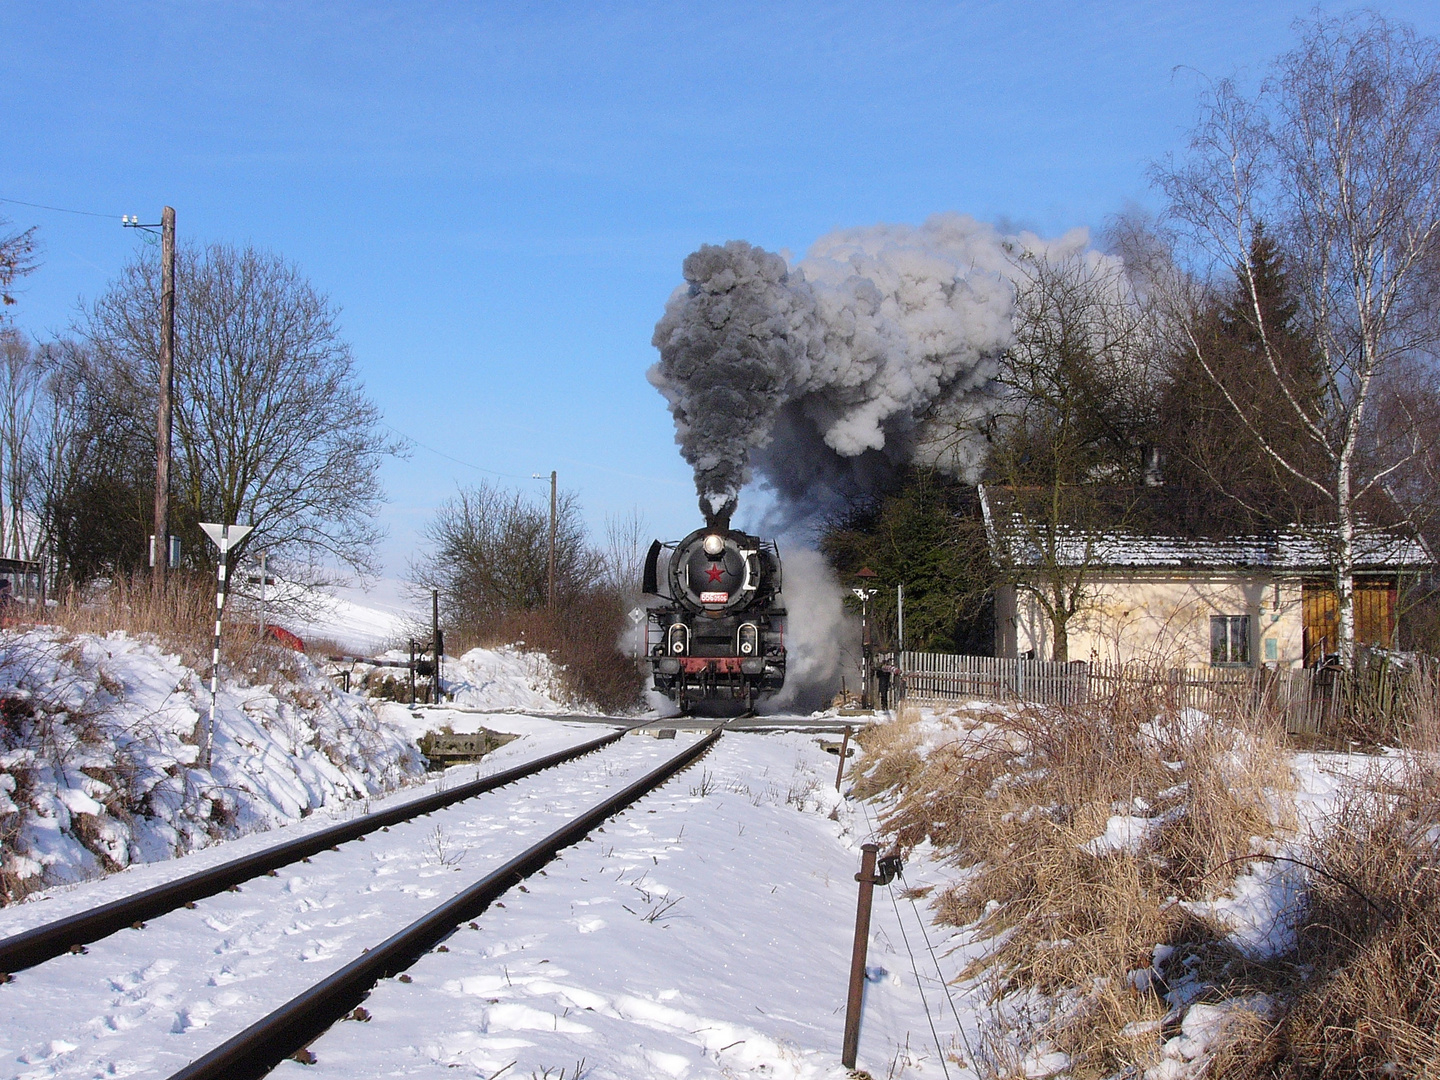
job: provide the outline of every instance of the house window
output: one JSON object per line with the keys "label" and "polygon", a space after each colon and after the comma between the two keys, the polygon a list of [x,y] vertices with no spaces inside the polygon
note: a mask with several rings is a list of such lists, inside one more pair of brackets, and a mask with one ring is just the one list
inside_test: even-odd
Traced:
{"label": "house window", "polygon": [[1250,639],[1250,617],[1246,615],[1228,615],[1210,617],[1211,637],[1211,665],[1247,665],[1251,664]]}

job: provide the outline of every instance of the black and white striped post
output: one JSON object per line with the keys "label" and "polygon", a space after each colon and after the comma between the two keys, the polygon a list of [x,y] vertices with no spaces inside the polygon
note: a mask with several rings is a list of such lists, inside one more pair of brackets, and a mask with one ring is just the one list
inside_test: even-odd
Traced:
{"label": "black and white striped post", "polygon": [[221,631],[227,587],[229,552],[254,528],[250,525],[201,523],[201,527],[218,548],[220,555],[217,574],[217,605],[211,676],[211,702],[207,720],[202,726],[199,754],[200,763],[207,769],[212,765],[212,749],[218,691],[218,674],[220,663]]}

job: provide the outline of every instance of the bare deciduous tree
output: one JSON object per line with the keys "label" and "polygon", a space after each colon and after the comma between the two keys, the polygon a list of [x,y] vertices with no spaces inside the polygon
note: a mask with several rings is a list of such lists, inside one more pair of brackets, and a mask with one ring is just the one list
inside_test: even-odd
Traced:
{"label": "bare deciduous tree", "polygon": [[998,381],[1005,389],[1004,403],[988,424],[991,451],[986,475],[1011,493],[991,504],[1003,506],[1006,521],[992,532],[992,552],[1004,580],[1036,605],[1050,625],[1054,661],[1068,660],[1068,626],[1088,597],[1096,552],[1091,528],[1103,508],[1106,522],[1115,522],[1114,498],[1100,498],[1141,480],[1140,440],[1149,423],[1154,380],[1149,368],[1154,352],[1149,312],[1131,284],[1120,261],[1081,252],[1057,257],[1028,253],[1016,259],[1014,342],[1002,360]]}
{"label": "bare deciduous tree", "polygon": [[[1340,18],[1320,17],[1304,27],[1300,46],[1278,60],[1272,78],[1250,98],[1228,80],[1217,82],[1205,100],[1186,155],[1156,168],[1156,178],[1170,200],[1171,213],[1201,261],[1200,276],[1187,282],[1196,291],[1174,306],[1187,346],[1258,445],[1277,467],[1334,507],[1333,562],[1343,660],[1349,661],[1354,643],[1353,572],[1364,504],[1424,452],[1424,430],[1384,403],[1405,368],[1430,364],[1440,339],[1435,276],[1440,244],[1440,45],[1374,13]],[[1266,414],[1226,387],[1198,318],[1213,307],[1204,294],[1233,267],[1248,293],[1260,360],[1282,406],[1307,439],[1307,459],[1269,437]],[[1286,378],[1277,327],[1270,325],[1253,256],[1259,223],[1272,227],[1290,259],[1291,278],[1320,358],[1322,387],[1313,397],[1297,393]]]}
{"label": "bare deciduous tree", "polygon": [[37,265],[36,256],[35,227],[6,235],[5,230],[11,225],[7,218],[0,217],[0,321],[5,318],[5,308],[17,303],[11,290],[16,280],[33,271]]}
{"label": "bare deciduous tree", "polygon": [[[254,523],[246,548],[264,547],[289,563],[292,574],[302,567],[317,575],[324,566],[370,572],[379,532],[374,520],[383,496],[378,472],[382,458],[403,448],[383,434],[379,410],[363,391],[350,347],[340,335],[335,311],[293,264],[274,254],[216,244],[180,251],[177,261],[175,396],[175,478],[180,529],[190,528],[190,549],[203,560],[210,554],[194,523],[199,520]],[[86,311],[81,329],[138,436],[153,438],[159,351],[160,266],[148,255],[128,265],[106,294]]]}
{"label": "bare deciduous tree", "polygon": [[607,514],[605,521],[606,546],[601,554],[604,568],[605,585],[621,597],[638,597],[641,589],[644,563],[651,538],[645,516],[637,507],[622,515]]}
{"label": "bare deciduous tree", "polygon": [[44,364],[27,338],[12,330],[0,330],[0,554],[19,559],[32,559],[39,536],[27,514],[31,501],[35,469],[34,446],[39,427],[43,388]]}
{"label": "bare deciduous tree", "polygon": [[[549,539],[549,511],[521,494],[484,481],[472,487],[463,487],[440,507],[424,532],[432,548],[425,557],[412,566],[411,580],[426,591],[438,588],[448,623],[468,632],[488,632],[505,616],[546,606]],[[576,494],[562,491],[557,499],[556,538],[556,600],[563,605],[577,593],[602,581],[604,569],[588,549]]]}

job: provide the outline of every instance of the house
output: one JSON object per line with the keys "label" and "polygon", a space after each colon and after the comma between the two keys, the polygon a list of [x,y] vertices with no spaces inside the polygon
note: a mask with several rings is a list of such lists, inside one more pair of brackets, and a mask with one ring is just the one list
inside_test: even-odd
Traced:
{"label": "house", "polygon": [[[1143,662],[1166,667],[1297,667],[1317,665],[1338,650],[1337,604],[1329,553],[1334,528],[1292,526],[1246,535],[1226,534],[1188,503],[1183,492],[1162,486],[1089,492],[1071,508],[1059,506],[1050,492],[981,486],[980,497],[991,554],[1010,580],[996,595],[996,655],[1053,658],[1053,626],[1035,592],[1047,587],[1070,601],[1076,613],[1067,622],[1068,660],[1117,663]],[[1370,527],[1357,541],[1354,604],[1357,642],[1394,647],[1397,633],[1397,592],[1403,578],[1429,568],[1434,561],[1423,540],[1402,530]]]}

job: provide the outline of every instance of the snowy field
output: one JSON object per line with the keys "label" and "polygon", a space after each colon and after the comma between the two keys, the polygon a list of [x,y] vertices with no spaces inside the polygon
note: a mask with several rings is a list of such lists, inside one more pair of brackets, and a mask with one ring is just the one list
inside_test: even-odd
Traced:
{"label": "snowy field", "polygon": [[[410,970],[411,981],[387,980],[367,1000],[369,1022],[343,1022],[313,1045],[317,1067],[281,1066],[339,1076],[460,1075],[571,1076],[580,1061],[586,1077],[837,1077],[860,842],[869,830],[863,811],[834,793],[835,760],[810,735],[730,733],[709,755],[518,888]],[[91,946],[88,956],[59,958],[0,987],[2,1075],[18,1077],[164,1076],[484,873],[487,868],[696,736],[681,733],[674,742],[632,735],[615,748],[298,866]],[[942,1076],[905,942],[913,947],[933,1010],[943,1002],[915,909],[878,891],[860,1063],[877,1076]],[[94,902],[152,882],[158,867],[144,867],[0,913],[0,935]],[[596,727],[505,715],[486,724],[525,735],[486,763],[487,769],[597,734]],[[174,874],[254,843],[253,837],[165,865]],[[955,1022],[936,1013],[942,1046],[958,1045]],[[468,780],[475,768],[456,767],[450,775]],[[456,729],[475,713],[455,714]],[[940,958],[949,975],[957,960]]]}

